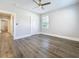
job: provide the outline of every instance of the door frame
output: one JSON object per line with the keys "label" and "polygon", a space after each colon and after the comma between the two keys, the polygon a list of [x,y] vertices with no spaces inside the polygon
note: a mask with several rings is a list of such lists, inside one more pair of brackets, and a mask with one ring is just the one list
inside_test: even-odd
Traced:
{"label": "door frame", "polygon": [[9,27],[9,31],[13,37],[15,36],[14,33],[15,33],[14,29],[15,23],[15,18],[16,14],[12,12],[11,12],[0,10],[0,13],[4,14],[9,15],[11,16],[9,24],[10,24]]}

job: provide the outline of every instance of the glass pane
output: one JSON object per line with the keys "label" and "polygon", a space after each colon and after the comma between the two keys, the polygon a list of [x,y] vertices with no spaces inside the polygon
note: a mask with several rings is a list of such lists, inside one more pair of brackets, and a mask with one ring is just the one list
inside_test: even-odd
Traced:
{"label": "glass pane", "polygon": [[48,16],[44,16],[43,18],[42,16],[42,28],[44,29],[48,29],[49,21],[49,17]]}

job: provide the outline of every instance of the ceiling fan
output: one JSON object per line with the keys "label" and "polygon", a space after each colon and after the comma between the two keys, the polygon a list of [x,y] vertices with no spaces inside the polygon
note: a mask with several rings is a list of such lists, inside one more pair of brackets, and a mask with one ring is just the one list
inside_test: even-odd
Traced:
{"label": "ceiling fan", "polygon": [[42,0],[38,0],[38,2],[34,0],[33,0],[37,5],[43,9],[44,9],[44,6],[51,4],[51,2],[43,3],[42,4]]}

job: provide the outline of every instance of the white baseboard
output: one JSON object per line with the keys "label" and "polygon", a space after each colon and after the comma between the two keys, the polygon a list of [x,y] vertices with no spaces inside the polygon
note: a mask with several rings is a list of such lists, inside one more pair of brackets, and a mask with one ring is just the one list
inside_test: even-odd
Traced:
{"label": "white baseboard", "polygon": [[15,37],[14,40],[23,38],[28,37],[33,35],[27,35],[23,36]]}
{"label": "white baseboard", "polygon": [[[75,41],[79,41],[79,38],[70,37],[58,35],[56,34],[50,34],[41,32],[36,34],[42,34],[52,36],[62,38]],[[19,39],[27,37],[34,35],[37,35],[35,34],[31,34],[27,35],[18,37],[13,38],[15,39]]]}
{"label": "white baseboard", "polygon": [[14,37],[14,40],[23,38],[28,37],[33,35],[40,34],[38,33],[34,34],[30,34],[22,36],[16,37]]}
{"label": "white baseboard", "polygon": [[53,34],[43,33],[39,33],[42,34],[52,36],[62,38],[75,41],[79,41],[79,38],[70,37],[58,35],[57,34]]}

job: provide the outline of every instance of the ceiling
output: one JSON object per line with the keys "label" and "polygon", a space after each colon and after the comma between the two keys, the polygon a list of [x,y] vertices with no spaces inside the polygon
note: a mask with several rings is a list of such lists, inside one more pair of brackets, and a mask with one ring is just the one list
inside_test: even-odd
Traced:
{"label": "ceiling", "polygon": [[[44,13],[48,12],[52,10],[57,10],[55,9],[61,8],[72,5],[78,3],[79,3],[79,0],[42,0],[42,3],[50,1],[52,3],[50,5],[44,6],[44,10],[37,6],[38,5],[34,3],[33,0],[0,0],[0,3],[5,2],[6,3],[7,2],[11,3],[12,2],[16,4],[16,6],[21,7],[27,10],[37,13],[41,14]],[[37,1],[39,0],[35,0]]]}

